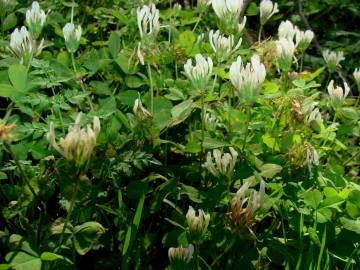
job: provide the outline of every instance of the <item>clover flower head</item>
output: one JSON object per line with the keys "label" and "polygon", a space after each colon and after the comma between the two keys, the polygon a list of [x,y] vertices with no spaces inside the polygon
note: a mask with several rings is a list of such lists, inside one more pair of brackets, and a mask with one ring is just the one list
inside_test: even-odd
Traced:
{"label": "clover flower head", "polygon": [[80,25],[77,27],[72,23],[66,23],[66,24],[62,29],[65,41],[66,46],[69,52],[71,53],[75,53],[79,46],[82,33],[82,29]]}
{"label": "clover flower head", "polygon": [[284,38],[289,40],[293,40],[295,35],[296,35],[297,27],[292,24],[289,20],[285,21],[282,21],[279,26],[278,31],[278,33],[279,39]]}
{"label": "clover flower head", "polygon": [[340,64],[341,61],[345,60],[344,55],[345,54],[341,51],[337,52],[326,49],[327,50],[324,50],[322,54],[325,62],[328,68],[330,73],[333,73]]}
{"label": "clover flower head", "polygon": [[297,47],[300,51],[304,51],[307,49],[314,37],[314,33],[310,30],[302,31],[298,29],[297,29],[295,37],[296,43],[296,49]]}
{"label": "clover flower head", "polygon": [[314,165],[319,165],[319,157],[318,153],[314,147],[309,143],[305,143],[306,153],[306,157],[304,163],[305,166],[307,166],[310,172],[313,166]]}
{"label": "clover flower head", "polygon": [[39,55],[41,53],[43,46],[43,39],[38,45],[36,41],[33,37],[32,37],[25,26],[20,27],[20,31],[17,27],[12,33],[10,37],[10,44],[9,49],[12,53],[15,56],[20,59],[20,63],[27,63],[31,61],[32,57]]}
{"label": "clover flower head", "polygon": [[227,37],[223,35],[221,35],[219,30],[218,29],[215,33],[213,30],[210,30],[209,35],[210,44],[213,50],[217,56],[220,62],[221,62],[226,59],[241,46],[242,41],[241,37],[237,43],[235,43],[235,42],[233,34]]}
{"label": "clover flower head", "polygon": [[234,170],[237,160],[238,155],[237,151],[233,148],[229,146],[230,153],[226,153],[224,154],[218,149],[214,149],[212,153],[208,152],[207,156],[206,161],[203,166],[208,169],[210,173],[214,175],[216,177],[226,176],[227,178],[231,178],[234,172]]}
{"label": "clover flower head", "polygon": [[36,37],[38,37],[41,33],[46,20],[47,15],[45,14],[44,10],[41,9],[39,3],[36,1],[34,1],[31,6],[31,8],[26,11],[26,23],[29,28],[29,31]]}
{"label": "clover flower head", "polygon": [[[328,86],[328,91],[332,104],[336,107],[342,105],[348,95],[350,91],[350,89],[347,83],[345,81],[344,84],[344,89],[340,86],[338,86],[334,87],[334,82],[335,81],[331,80]],[[344,90],[345,88],[345,92]]]}
{"label": "clover flower head", "polygon": [[100,120],[96,115],[93,119],[93,129],[89,124],[86,128],[81,128],[81,123],[82,113],[80,112],[77,117],[75,121],[74,125],[69,127],[68,132],[65,137],[60,139],[58,144],[55,137],[55,128],[54,123],[50,122],[50,129],[46,136],[49,142],[50,146],[54,148],[58,152],[66,159],[69,161],[74,162],[77,168],[80,168],[87,163],[90,159],[94,148],[96,144],[96,140],[98,135],[100,131]]}
{"label": "clover flower head", "polygon": [[190,59],[189,58],[184,66],[184,70],[186,75],[192,83],[194,87],[203,91],[206,87],[210,78],[212,73],[213,63],[211,58],[209,56],[206,60],[201,54],[197,54],[195,57],[196,63],[194,67],[192,64],[192,60]]}
{"label": "clover flower head", "polygon": [[229,73],[230,79],[232,83],[239,95],[247,101],[252,101],[256,98],[258,90],[261,84],[265,79],[266,75],[266,71],[265,66],[261,63],[258,55],[252,55],[251,62],[244,65],[240,56],[238,57],[236,62],[231,65]]}
{"label": "clover flower head", "polygon": [[196,211],[194,210],[192,206],[189,206],[188,213],[187,211],[186,218],[190,234],[193,240],[197,242],[200,242],[207,231],[208,226],[210,221],[210,214],[205,214],[205,212],[201,209],[198,210],[198,215],[196,215]]}
{"label": "clover flower head", "polygon": [[289,71],[292,63],[292,60],[294,56],[295,49],[295,45],[293,41],[289,39],[284,38],[280,38],[276,43],[276,48],[277,58],[281,69],[286,72]]}
{"label": "clover flower head", "polygon": [[242,226],[250,227],[254,222],[254,214],[257,209],[262,205],[265,193],[265,182],[261,179],[259,191],[253,190],[255,189],[250,189],[250,182],[246,182],[246,183],[242,185],[233,198],[231,202],[232,211],[231,215],[233,223]]}
{"label": "clover flower head", "polygon": [[171,266],[175,269],[182,269],[185,267],[187,267],[193,256],[194,251],[194,247],[191,243],[187,248],[185,247],[179,247],[175,248],[173,247],[169,248],[168,252],[168,256],[170,261]]}
{"label": "clover flower head", "polygon": [[243,0],[212,0],[212,6],[218,18],[223,20],[227,18],[229,16],[233,16],[238,17],[240,14],[241,10],[243,6]]}
{"label": "clover flower head", "polygon": [[260,21],[261,25],[264,25],[274,14],[279,12],[278,5],[276,2],[275,4],[270,0],[262,0],[260,4]]}
{"label": "clover flower head", "polygon": [[137,21],[141,39],[142,39],[146,37],[153,37],[155,38],[160,29],[159,18],[159,10],[157,9],[156,8],[155,4],[151,4],[150,6],[144,5],[142,8],[138,7],[137,12]]}

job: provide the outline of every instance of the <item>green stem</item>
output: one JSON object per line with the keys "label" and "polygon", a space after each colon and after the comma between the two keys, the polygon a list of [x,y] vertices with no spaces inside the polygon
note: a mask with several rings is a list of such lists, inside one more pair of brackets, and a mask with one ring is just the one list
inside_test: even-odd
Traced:
{"label": "green stem", "polygon": [[73,69],[76,77],[77,74],[77,71],[75,63],[74,53],[71,53],[71,57]]}
{"label": "green stem", "polygon": [[260,43],[261,42],[261,38],[263,29],[263,25],[261,23],[260,26],[258,36],[258,42]]}
{"label": "green stem", "polygon": [[229,135],[231,132],[231,128],[232,130],[231,123],[231,113],[232,101],[233,93],[233,89],[231,88],[228,101],[228,123]]}
{"label": "green stem", "polygon": [[59,244],[56,250],[54,251],[56,252],[60,249],[63,243],[66,229],[68,224],[75,205],[75,202],[79,186],[79,179],[75,179],[76,183],[73,190],[69,208],[69,210],[65,219],[65,220],[61,234]]}
{"label": "green stem", "polygon": [[34,197],[34,198],[38,198],[38,196],[32,186],[31,186],[26,174],[22,166],[16,156],[13,152],[8,142],[4,141],[3,144],[5,148],[11,155],[14,161],[20,172],[21,178],[23,182],[23,187],[25,183],[26,187],[27,186]]}
{"label": "green stem", "polygon": [[251,109],[249,105],[246,106],[247,119],[246,128],[244,138],[242,151],[244,152],[246,145],[246,143],[248,135],[249,131],[248,133],[251,117]]}
{"label": "green stem", "polygon": [[195,31],[202,18],[202,16],[203,12],[201,12],[197,21],[192,31],[193,33]]}
{"label": "green stem", "polygon": [[217,257],[216,258],[212,263],[211,266],[211,268],[215,266],[220,259],[231,249],[236,242],[236,238],[234,237],[233,237],[231,242],[221,254]]}
{"label": "green stem", "polygon": [[202,174],[202,167],[204,152],[204,141],[205,123],[205,98],[204,93],[202,90],[201,97],[201,145],[200,162],[200,178]]}
{"label": "green stem", "polygon": [[150,111],[152,115],[153,114],[154,108],[154,94],[153,85],[151,69],[150,64],[147,64],[147,69],[150,85],[150,93],[151,97],[150,101],[151,105],[150,104],[151,109]]}
{"label": "green stem", "polygon": [[303,70],[303,66],[304,54],[304,50],[301,54],[300,61],[300,72],[304,71]]}

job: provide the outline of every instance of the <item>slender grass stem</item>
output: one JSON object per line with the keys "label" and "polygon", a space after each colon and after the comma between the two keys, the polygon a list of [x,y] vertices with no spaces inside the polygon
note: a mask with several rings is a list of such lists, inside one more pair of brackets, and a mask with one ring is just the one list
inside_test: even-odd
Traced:
{"label": "slender grass stem", "polygon": [[203,91],[202,90],[201,97],[201,143],[200,160],[200,178],[202,174],[202,166],[204,154],[204,144],[205,120],[205,96]]}
{"label": "slender grass stem", "polygon": [[210,266],[211,266],[211,268],[215,266],[218,262],[225,254],[229,252],[229,250],[233,247],[236,242],[236,238],[234,237],[231,242],[221,254],[215,258],[215,259]]}
{"label": "slender grass stem", "polygon": [[258,36],[258,41],[260,44],[262,35],[263,30],[263,26],[261,23],[260,26]]}
{"label": "slender grass stem", "polygon": [[251,109],[249,105],[247,105],[246,108],[247,120],[246,124],[246,128],[243,142],[243,146],[242,151],[244,152],[246,146],[246,142],[248,137],[249,129],[251,118]]}

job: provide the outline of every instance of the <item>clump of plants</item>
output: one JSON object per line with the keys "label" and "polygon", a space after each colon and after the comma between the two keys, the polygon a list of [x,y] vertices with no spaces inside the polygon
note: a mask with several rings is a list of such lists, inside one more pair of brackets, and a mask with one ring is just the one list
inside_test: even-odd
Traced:
{"label": "clump of plants", "polygon": [[301,13],[302,22],[286,19],[284,1],[203,0],[193,1],[81,1],[77,2],[49,1],[25,3],[27,1],[0,0],[1,39],[0,44],[0,101],[3,109],[0,115],[0,269],[228,269],[357,269],[359,265],[360,214],[359,155],[360,112],[359,108],[360,72],[358,66],[340,66],[347,58],[341,48],[333,50],[320,46],[306,17]]}

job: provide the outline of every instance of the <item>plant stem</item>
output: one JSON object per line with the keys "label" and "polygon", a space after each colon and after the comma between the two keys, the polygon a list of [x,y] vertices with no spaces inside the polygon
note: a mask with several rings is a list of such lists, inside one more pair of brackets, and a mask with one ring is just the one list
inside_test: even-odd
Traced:
{"label": "plant stem", "polygon": [[260,26],[258,36],[258,42],[260,43],[261,42],[261,38],[263,29],[263,25],[261,23]]}
{"label": "plant stem", "polygon": [[154,105],[153,103],[154,99],[154,95],[153,84],[151,70],[150,64],[147,64],[147,69],[150,85],[150,96],[151,94],[150,103],[151,103],[150,108],[151,108],[150,111],[152,115],[154,110]]}
{"label": "plant stem", "polygon": [[301,54],[300,61],[300,72],[304,71],[303,70],[303,66],[304,54],[304,50]]}
{"label": "plant stem", "polygon": [[204,148],[203,143],[204,145],[204,140],[205,122],[205,98],[204,93],[202,90],[201,97],[201,144],[200,161],[200,178],[202,174],[202,167],[204,152]]}
{"label": "plant stem", "polygon": [[34,198],[38,198],[38,196],[32,186],[31,186],[26,174],[22,166],[16,156],[13,152],[8,142],[4,141],[3,144],[5,148],[11,155],[14,161],[20,172],[21,178],[23,181],[23,187],[25,183],[26,187],[27,186],[34,197]]}
{"label": "plant stem", "polygon": [[74,53],[71,53],[71,56],[72,64],[75,75],[76,77],[77,71],[75,63]]}
{"label": "plant stem", "polygon": [[248,133],[251,117],[251,110],[249,105],[246,106],[247,119],[246,128],[244,138],[243,146],[242,151],[244,151],[246,146],[247,136],[248,138]]}
{"label": "plant stem", "polygon": [[65,233],[67,226],[70,220],[70,218],[74,208],[79,185],[79,179],[75,179],[76,183],[73,190],[71,199],[70,203],[69,210],[65,219],[65,220],[61,234],[60,238],[59,245],[55,251],[59,251],[57,250],[60,249],[62,244],[63,244]]}
{"label": "plant stem", "polygon": [[236,238],[234,237],[231,242],[221,254],[217,257],[216,258],[212,263],[210,266],[211,268],[215,266],[220,259],[232,248],[236,241]]}

